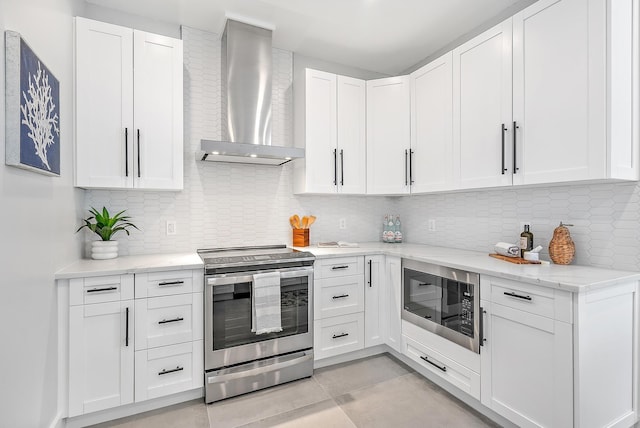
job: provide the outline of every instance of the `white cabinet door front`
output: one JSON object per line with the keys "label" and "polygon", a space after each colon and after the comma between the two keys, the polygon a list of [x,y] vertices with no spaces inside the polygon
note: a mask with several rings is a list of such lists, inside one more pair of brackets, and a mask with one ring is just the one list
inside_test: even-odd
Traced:
{"label": "white cabinet door front", "polygon": [[135,92],[134,96],[135,104],[134,165],[134,180],[136,188],[179,190],[183,188],[183,92],[182,41],[175,39],[135,30],[134,35],[135,80],[134,84]]}
{"label": "white cabinet door front", "polygon": [[433,191],[449,190],[454,188],[453,178],[452,109],[452,53],[450,52],[411,74],[411,124],[412,178],[411,193],[417,193]]}
{"label": "white cabinet door front", "polygon": [[69,349],[69,413],[70,417],[118,406],[134,402],[134,305],[133,300],[72,306],[69,313],[70,318]]}
{"label": "white cabinet door front", "polygon": [[573,427],[573,330],[570,324],[496,304],[483,302],[487,311],[485,331],[486,341],[481,354],[482,368],[482,403],[521,427]]}
{"label": "white cabinet door front", "polygon": [[385,271],[385,257],[381,255],[365,257],[365,347],[379,345],[384,343],[387,327],[385,320],[386,311],[384,306],[389,303],[385,298],[386,286],[385,282],[386,278]]}
{"label": "white cabinet door front", "polygon": [[410,146],[410,91],[409,76],[394,77],[367,81],[367,194],[404,194],[409,193],[409,162],[408,158]]}
{"label": "white cabinet door front", "polygon": [[[513,16],[514,104],[514,119],[519,127],[516,132],[517,146],[517,165],[519,169],[514,176],[514,184],[527,184],[570,181],[605,177],[606,149],[604,96],[605,90],[605,2],[588,0],[542,0]],[[596,30],[599,25],[603,26],[602,31]]]}
{"label": "white cabinet door front", "polygon": [[453,128],[455,171],[455,179],[459,181],[461,189],[512,185],[512,146],[509,142],[512,123],[512,43],[511,18],[453,50],[453,112]]}
{"label": "white cabinet door front", "polygon": [[385,306],[385,310],[386,336],[385,343],[398,352],[402,352],[401,304],[402,271],[401,264],[401,259],[398,257],[387,256],[385,259],[385,294],[383,299]]}
{"label": "white cabinet door front", "polygon": [[338,177],[338,192],[345,194],[364,194],[366,189],[366,81],[343,76],[337,76],[337,144],[340,169]]}
{"label": "white cabinet door front", "polygon": [[76,168],[75,185],[81,187],[126,188],[132,187],[134,174],[133,167],[134,126],[133,121],[133,33],[131,29],[77,17],[75,21],[76,53],[75,95],[76,129]]}
{"label": "white cabinet door front", "polygon": [[306,192],[313,193],[336,193],[337,189],[338,163],[336,119],[336,91],[337,79],[335,74],[314,70],[306,69],[305,120],[305,143],[306,181]]}

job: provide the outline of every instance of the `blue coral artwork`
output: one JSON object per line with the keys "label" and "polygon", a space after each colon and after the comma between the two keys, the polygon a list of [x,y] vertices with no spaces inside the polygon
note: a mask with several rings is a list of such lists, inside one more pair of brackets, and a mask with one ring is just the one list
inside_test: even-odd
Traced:
{"label": "blue coral artwork", "polygon": [[60,176],[60,84],[53,74],[22,38],[19,33],[8,31],[5,34],[6,58],[6,136],[6,164],[11,165],[54,176]]}

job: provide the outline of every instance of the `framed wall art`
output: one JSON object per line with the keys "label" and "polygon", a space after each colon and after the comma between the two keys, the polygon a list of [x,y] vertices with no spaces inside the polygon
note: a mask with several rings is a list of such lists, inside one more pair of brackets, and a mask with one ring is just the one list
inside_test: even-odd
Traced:
{"label": "framed wall art", "polygon": [[6,164],[54,176],[60,176],[60,97],[59,82],[51,72],[17,32],[5,31],[5,104],[5,160]]}

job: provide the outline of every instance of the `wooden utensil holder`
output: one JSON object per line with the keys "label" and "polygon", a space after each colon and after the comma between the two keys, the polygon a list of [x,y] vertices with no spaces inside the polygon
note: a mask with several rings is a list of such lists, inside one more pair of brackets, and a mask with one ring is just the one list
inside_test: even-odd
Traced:
{"label": "wooden utensil holder", "polygon": [[292,229],[293,233],[293,246],[296,247],[304,247],[309,246],[309,229]]}

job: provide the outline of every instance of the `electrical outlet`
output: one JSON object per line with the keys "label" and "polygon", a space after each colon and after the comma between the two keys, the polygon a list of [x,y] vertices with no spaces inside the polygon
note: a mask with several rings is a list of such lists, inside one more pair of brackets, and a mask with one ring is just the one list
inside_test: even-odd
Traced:
{"label": "electrical outlet", "polygon": [[429,219],[428,222],[428,230],[434,232],[432,231],[436,231],[436,220],[434,219]]}
{"label": "electrical outlet", "polygon": [[176,230],[176,221],[166,221],[166,235],[176,235],[177,231]]}
{"label": "electrical outlet", "polygon": [[339,229],[345,229],[347,228],[346,223],[346,218],[340,218],[339,221]]}

